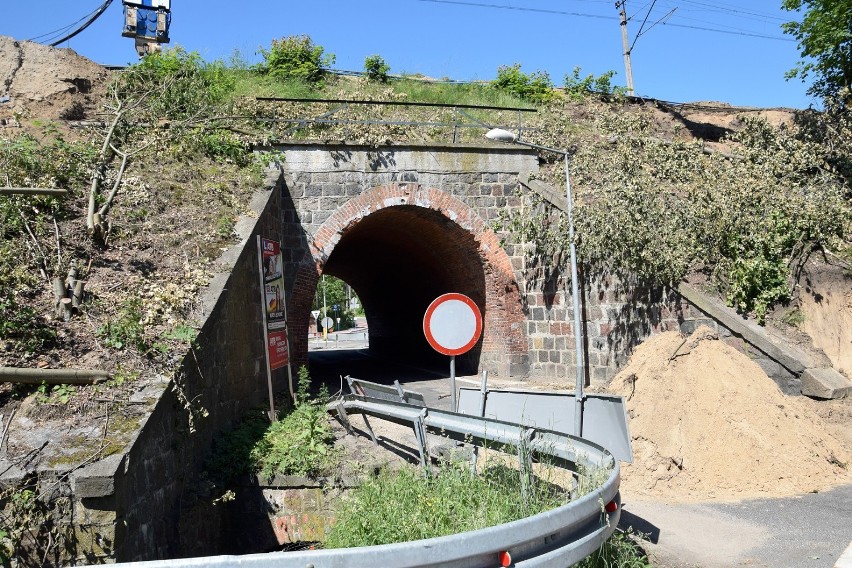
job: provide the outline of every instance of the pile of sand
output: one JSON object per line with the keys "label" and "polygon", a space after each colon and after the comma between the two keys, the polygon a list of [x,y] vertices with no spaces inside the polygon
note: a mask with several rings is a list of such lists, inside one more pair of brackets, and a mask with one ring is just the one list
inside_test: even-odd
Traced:
{"label": "pile of sand", "polygon": [[637,349],[626,368],[615,377],[610,388],[627,399],[635,463],[624,466],[622,488],[625,493],[651,495],[677,501],[714,499],[733,500],[761,496],[785,496],[821,490],[838,483],[851,482],[852,456],[839,442],[825,433],[817,417],[808,410],[804,400],[785,396],[766,374],[746,356],[719,340],[709,328],[703,327],[686,339],[674,331],[650,338]]}

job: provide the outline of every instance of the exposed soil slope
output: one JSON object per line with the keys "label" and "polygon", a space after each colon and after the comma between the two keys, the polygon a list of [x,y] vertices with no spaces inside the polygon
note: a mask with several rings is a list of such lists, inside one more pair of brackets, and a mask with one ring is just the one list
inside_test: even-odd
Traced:
{"label": "exposed soil slope", "polygon": [[105,90],[109,72],[101,66],[69,49],[58,49],[27,41],[18,41],[6,36],[0,37],[0,96],[8,96],[10,100],[0,105],[0,126],[26,126],[26,117],[44,120],[70,119],[79,120],[85,118],[95,111],[98,103]]}

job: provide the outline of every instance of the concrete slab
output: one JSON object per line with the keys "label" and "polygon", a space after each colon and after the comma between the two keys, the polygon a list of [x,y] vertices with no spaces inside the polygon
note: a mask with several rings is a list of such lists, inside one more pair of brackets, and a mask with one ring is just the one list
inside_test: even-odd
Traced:
{"label": "concrete slab", "polygon": [[801,376],[801,390],[802,394],[807,396],[824,399],[834,399],[852,396],[852,382],[833,368],[817,368],[815,369],[806,369]]}

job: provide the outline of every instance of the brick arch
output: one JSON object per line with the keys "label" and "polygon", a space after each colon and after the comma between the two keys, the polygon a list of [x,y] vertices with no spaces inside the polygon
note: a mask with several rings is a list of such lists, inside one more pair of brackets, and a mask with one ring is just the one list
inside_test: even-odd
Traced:
{"label": "brick arch", "polygon": [[[414,288],[410,307],[408,297],[396,296],[394,309],[404,321],[404,329],[387,330],[383,318],[369,319],[371,348],[382,349],[386,338],[397,344],[388,346],[387,352],[397,352],[402,347],[420,348],[425,341],[414,319],[418,313],[422,321],[424,295],[455,291],[467,293],[476,301],[484,315],[483,339],[467,359],[460,359],[461,372],[475,372],[478,366],[500,375],[525,375],[527,370],[527,342],[520,293],[509,258],[501,246],[498,238],[475,211],[462,201],[443,191],[414,184],[399,183],[370,188],[339,207],[320,227],[309,244],[310,256],[302,262],[296,274],[289,312],[294,361],[300,364],[307,360],[307,321],[318,279],[323,272],[341,277],[352,285],[364,302],[368,317],[376,314],[382,298],[372,298],[365,279],[354,272],[352,257],[372,267],[371,274],[379,271],[377,247],[386,247],[391,258],[395,271],[407,274],[399,285]],[[432,255],[425,273],[417,275],[418,267],[404,264]],[[385,296],[393,288],[384,287]]]}

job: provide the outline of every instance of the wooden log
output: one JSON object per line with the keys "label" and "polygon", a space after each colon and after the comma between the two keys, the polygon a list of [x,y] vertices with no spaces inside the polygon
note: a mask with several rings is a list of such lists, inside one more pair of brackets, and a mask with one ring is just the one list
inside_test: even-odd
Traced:
{"label": "wooden log", "polygon": [[71,301],[72,299],[72,307],[77,311],[81,305],[83,301],[84,289],[85,282],[81,280],[76,280],[73,291]]}
{"label": "wooden log", "polygon": [[40,384],[44,383],[50,385],[63,384],[84,385],[107,381],[110,377],[110,373],[102,370],[78,369],[46,369],[11,367],[0,367],[0,382],[8,382],[20,384]]}
{"label": "wooden log", "polygon": [[64,317],[64,309],[61,304],[62,299],[66,298],[66,285],[62,278],[57,277],[52,280],[53,295],[55,300],[56,316],[60,318]]}
{"label": "wooden log", "polygon": [[66,296],[70,297],[75,285],[77,279],[78,273],[76,268],[72,266],[69,270],[65,281],[66,289]]}
{"label": "wooden log", "polygon": [[58,311],[65,322],[70,321],[72,314],[72,299],[67,297],[61,299],[59,305]]}
{"label": "wooden log", "polygon": [[63,196],[67,194],[67,190],[56,188],[34,188],[36,187],[18,188],[4,187],[0,189],[0,195],[12,195],[16,194],[25,195],[40,195],[59,196]]}

